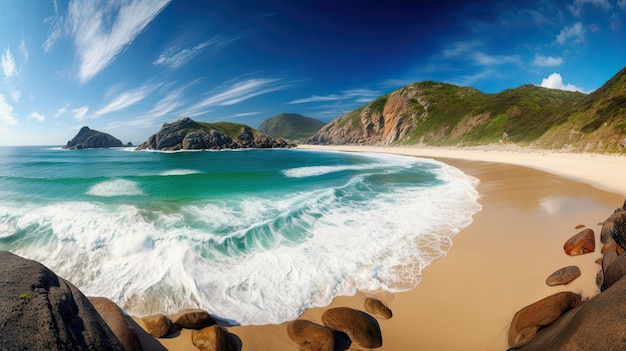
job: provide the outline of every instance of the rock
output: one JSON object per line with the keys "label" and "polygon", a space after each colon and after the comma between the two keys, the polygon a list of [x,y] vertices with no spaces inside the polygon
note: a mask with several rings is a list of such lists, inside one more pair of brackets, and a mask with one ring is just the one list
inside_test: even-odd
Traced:
{"label": "rock", "polygon": [[564,246],[565,253],[571,256],[575,256],[589,253],[595,251],[595,237],[594,233],[592,229],[587,228],[568,239]]}
{"label": "rock", "polygon": [[86,125],[80,129],[77,135],[64,146],[63,149],[78,149],[99,148],[122,147],[123,143],[119,140],[108,134],[90,129]]}
{"label": "rock", "polygon": [[615,241],[612,237],[607,238],[601,249],[601,253],[603,254],[610,251],[614,251],[617,252],[617,248],[619,247]]}
{"label": "rock", "polygon": [[237,347],[234,341],[228,332],[224,329],[216,325],[211,326],[198,330],[193,330],[191,336],[193,344],[202,351],[236,351]]}
{"label": "rock", "polygon": [[392,311],[379,300],[372,298],[366,298],[364,304],[365,310],[376,317],[383,319],[390,319],[392,316]]}
{"label": "rock", "polygon": [[337,307],[325,311],[322,316],[322,320],[323,324],[334,330],[340,331],[348,335],[351,340],[360,346],[366,348],[378,348],[382,346],[382,337],[380,329],[374,318],[364,312],[345,307]]}
{"label": "rock", "polygon": [[618,256],[616,252],[609,252],[603,256],[603,263],[604,281],[602,287],[604,291],[614,283],[622,278],[626,273],[626,253]]}
{"label": "rock", "polygon": [[85,296],[71,283],[59,277],[53,272],[38,262],[23,258],[6,251],[0,251],[0,349],[5,350],[112,350],[123,351],[124,348],[103,319]]}
{"label": "rock", "polygon": [[604,272],[602,269],[598,271],[596,275],[596,285],[601,288],[603,288],[602,287],[604,283]]}
{"label": "rock", "polygon": [[187,309],[180,312],[174,315],[169,316],[170,320],[175,324],[183,328],[190,329],[200,329],[216,324],[216,322],[210,315],[207,311],[200,309]]}
{"label": "rock", "polygon": [[173,325],[170,319],[166,316],[162,314],[156,314],[141,318],[146,328],[146,331],[151,335],[157,338],[163,337],[173,332],[174,330]]}
{"label": "rock", "polygon": [[109,299],[104,297],[87,297],[101,316],[124,347],[126,351],[141,351],[142,347],[134,328],[129,324],[118,305]]}
{"label": "rock", "polygon": [[626,249],[626,211],[622,211],[614,214],[613,219],[613,225],[610,231],[612,237],[617,243],[621,248]]}
{"label": "rock", "polygon": [[579,229],[585,228],[586,226],[582,224],[578,224],[580,225],[576,225],[575,228],[576,229],[578,230]]}
{"label": "rock", "polygon": [[594,262],[599,265],[602,265],[602,258],[599,258],[594,261]]}
{"label": "rock", "polygon": [[566,311],[577,306],[581,303],[581,295],[570,292],[559,292],[536,302],[523,308],[514,315],[509,331],[508,338],[508,342],[510,346],[515,347],[522,345],[536,335],[539,330],[551,324],[563,315]]}
{"label": "rock", "polygon": [[581,274],[579,267],[575,266],[567,266],[556,271],[549,276],[546,280],[546,284],[549,286],[566,285],[580,276]]}
{"label": "rock", "polygon": [[288,323],[287,332],[290,339],[299,346],[300,350],[305,351],[333,351],[335,347],[335,343],[334,334],[332,330],[324,326],[316,324],[306,320],[298,320]]}
{"label": "rock", "polygon": [[619,213],[625,211],[622,209],[616,209],[614,213],[605,220],[602,224],[602,226],[600,234],[600,240],[603,244],[607,242],[607,239],[611,238],[611,231],[613,228],[614,220]]}
{"label": "rock", "polygon": [[586,302],[564,314],[560,319],[543,329],[527,343],[514,350],[529,351],[562,350],[626,350],[626,305],[625,301],[626,293],[626,278],[622,278],[605,291]]}

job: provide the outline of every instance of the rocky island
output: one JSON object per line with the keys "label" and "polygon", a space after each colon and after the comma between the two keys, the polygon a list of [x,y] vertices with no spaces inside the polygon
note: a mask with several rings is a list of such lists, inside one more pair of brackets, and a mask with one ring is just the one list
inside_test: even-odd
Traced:
{"label": "rocky island", "polygon": [[124,146],[122,142],[109,134],[93,130],[86,126],[85,126],[80,129],[77,135],[64,146],[63,149],[78,149],[101,148],[120,147]]}
{"label": "rocky island", "polygon": [[233,123],[224,122],[208,123],[195,121],[189,118],[185,118],[169,123],[164,123],[160,130],[156,133],[149,137],[147,141],[137,147],[137,150],[161,150],[165,151],[188,150],[213,150],[228,149],[251,148],[288,148],[292,146],[280,137],[275,139],[246,125]]}

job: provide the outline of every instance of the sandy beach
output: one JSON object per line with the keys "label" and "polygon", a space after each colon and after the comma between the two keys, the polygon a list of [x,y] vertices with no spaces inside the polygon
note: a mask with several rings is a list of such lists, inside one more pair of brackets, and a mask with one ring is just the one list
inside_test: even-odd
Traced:
{"label": "sandy beach", "polygon": [[[626,184],[620,180],[626,172],[626,159],[618,156],[558,153],[505,148],[448,149],[407,147],[323,146],[299,146],[309,149],[391,153],[436,159],[451,165],[480,180],[478,188],[483,209],[474,216],[473,222],[454,238],[452,247],[446,256],[425,269],[420,284],[413,290],[395,294],[379,292],[362,292],[354,296],[337,298],[330,306],[306,310],[301,318],[321,324],[321,315],[326,308],[344,306],[363,310],[364,299],[369,296],[377,297],[391,308],[394,314],[393,318],[379,321],[383,338],[383,350],[507,350],[507,332],[514,313],[526,305],[559,291],[581,292],[584,298],[589,298],[600,292],[594,280],[600,267],[594,261],[601,257],[599,239],[600,224],[618,207],[622,206],[626,192]],[[237,336],[244,350],[297,350],[297,346],[288,338],[286,324],[278,325],[229,327],[228,331]],[[562,243],[582,229],[575,229],[579,224],[596,231],[596,253],[574,257],[566,256]],[[583,275],[566,286],[548,287],[544,280],[553,272],[568,265],[578,265]],[[157,339],[166,348],[172,350],[195,350],[187,330],[176,337]],[[355,343],[349,349],[361,350]]]}

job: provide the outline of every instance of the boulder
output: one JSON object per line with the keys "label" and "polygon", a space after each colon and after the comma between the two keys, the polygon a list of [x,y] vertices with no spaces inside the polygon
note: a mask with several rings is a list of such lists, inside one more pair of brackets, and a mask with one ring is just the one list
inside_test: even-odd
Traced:
{"label": "boulder", "polygon": [[367,313],[346,307],[339,307],[326,310],[322,315],[322,323],[330,328],[347,334],[351,341],[365,348],[378,348],[382,346],[382,337],[380,328],[375,319],[369,315]]}
{"label": "boulder", "polygon": [[567,350],[575,351],[598,350],[626,350],[626,299],[626,278],[622,278],[605,291],[577,307],[565,313],[560,319],[543,329],[527,343],[514,349],[524,351]]}
{"label": "boulder", "polygon": [[333,351],[335,347],[335,340],[333,331],[327,327],[305,320],[296,320],[288,324],[287,332],[290,339],[299,346],[300,350],[305,351]]}
{"label": "boulder", "polygon": [[142,320],[145,326],[147,332],[154,337],[159,338],[163,337],[175,331],[172,323],[170,319],[166,316],[162,314],[155,314],[145,317],[143,317]]}
{"label": "boulder", "polygon": [[570,292],[559,292],[536,302],[523,308],[514,315],[509,331],[508,338],[509,346],[516,347],[524,344],[539,332],[539,330],[551,324],[558,319],[567,311],[577,306],[581,303],[581,295]]}
{"label": "boulder", "polygon": [[622,278],[626,273],[626,253],[618,256],[616,252],[609,252],[603,256],[603,263],[604,281],[602,287],[603,290],[607,289],[614,283]]}
{"label": "boulder", "polygon": [[575,266],[567,266],[556,271],[549,276],[546,280],[546,284],[549,286],[565,285],[569,283],[579,277],[580,277],[581,273],[579,267]]}
{"label": "boulder", "polygon": [[109,327],[86,297],[71,283],[59,277],[53,272],[38,262],[26,259],[5,251],[0,252],[0,349],[5,350],[112,350],[121,351],[125,349]]}
{"label": "boulder", "polygon": [[595,251],[595,238],[594,231],[588,228],[583,230],[569,239],[567,241],[564,245],[564,249],[566,253],[571,256],[575,256],[589,253]]}
{"label": "boulder", "polygon": [[120,340],[126,351],[141,351],[142,347],[134,328],[130,325],[118,305],[109,299],[104,297],[88,297],[89,300],[93,305],[97,311],[111,329],[115,335]]}
{"label": "boulder", "polygon": [[617,252],[619,246],[612,237],[607,238],[601,249],[601,253],[603,254],[607,252],[612,251]]}
{"label": "boulder", "polygon": [[392,311],[379,300],[372,298],[366,298],[364,305],[366,311],[376,317],[383,319],[390,319],[392,316]]}
{"label": "boulder", "polygon": [[576,225],[575,228],[576,229],[578,230],[579,229],[585,228],[586,226],[582,224],[578,224],[580,225]]}
{"label": "boulder", "polygon": [[170,320],[175,324],[183,328],[190,329],[200,329],[216,324],[216,322],[210,315],[207,311],[200,309],[186,309],[176,314],[169,316]]}
{"label": "boulder", "polygon": [[613,219],[613,225],[610,231],[612,237],[617,243],[621,248],[626,249],[626,211],[622,211],[614,214]]}
{"label": "boulder", "polygon": [[237,349],[235,342],[228,332],[224,329],[216,325],[211,326],[198,330],[193,330],[191,336],[193,344],[201,351],[236,351]]}

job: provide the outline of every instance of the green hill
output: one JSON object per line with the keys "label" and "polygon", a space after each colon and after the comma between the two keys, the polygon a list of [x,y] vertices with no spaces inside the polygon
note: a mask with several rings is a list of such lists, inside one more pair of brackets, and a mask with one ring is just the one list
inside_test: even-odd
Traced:
{"label": "green hill", "polygon": [[315,119],[307,117],[294,113],[282,113],[280,114],[265,120],[260,124],[258,130],[273,137],[281,137],[288,140],[294,141],[298,141],[311,136],[317,132],[325,123]]}

